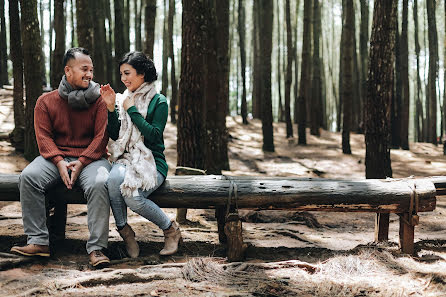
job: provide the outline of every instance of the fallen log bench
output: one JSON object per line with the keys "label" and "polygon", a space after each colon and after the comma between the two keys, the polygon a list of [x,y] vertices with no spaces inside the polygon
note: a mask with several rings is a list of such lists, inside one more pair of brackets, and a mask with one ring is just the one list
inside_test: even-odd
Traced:
{"label": "fallen log bench", "polygon": [[[388,214],[395,213],[400,216],[399,243],[402,253],[414,254],[414,228],[419,222],[418,213],[433,211],[436,206],[436,196],[441,195],[446,195],[446,177],[436,177],[416,179],[393,179],[379,180],[373,179],[353,181],[315,178],[241,177],[203,175],[201,176],[169,176],[161,187],[151,195],[151,199],[162,208],[216,209],[219,231],[220,242],[225,236],[220,236],[227,228],[226,237],[236,236],[228,232],[228,224],[233,220],[227,216],[229,212],[233,212],[239,209],[268,210],[322,211],[339,212],[372,212],[377,213],[377,219],[375,225],[375,240],[388,240]],[[86,204],[81,189],[68,190],[61,186],[49,191],[49,199],[65,204]],[[0,175],[0,201],[19,201],[18,180],[18,175]],[[227,238],[240,249],[239,254],[243,251],[243,242],[240,222],[239,227],[238,238]],[[387,220],[381,218],[387,215]]]}

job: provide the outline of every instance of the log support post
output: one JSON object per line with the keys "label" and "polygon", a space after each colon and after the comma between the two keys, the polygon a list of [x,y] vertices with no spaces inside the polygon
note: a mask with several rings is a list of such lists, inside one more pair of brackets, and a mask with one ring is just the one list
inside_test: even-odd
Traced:
{"label": "log support post", "polygon": [[408,213],[399,214],[400,219],[399,240],[399,246],[402,253],[414,255],[415,252],[414,247],[414,233],[415,225],[417,225],[419,221],[418,215],[412,215]]}
{"label": "log support post", "polygon": [[388,213],[378,213],[376,214],[375,223],[375,242],[381,242],[386,241],[388,240],[389,226],[389,218],[390,214]]}
{"label": "log support post", "polygon": [[230,213],[226,218],[226,222],[224,228],[224,232],[227,238],[227,253],[228,261],[233,262],[240,261],[244,260],[245,252],[247,245],[243,243],[242,227],[242,223],[238,214],[239,213]]}
{"label": "log support post", "polygon": [[[206,175],[206,173],[204,170],[193,168],[178,166],[175,171],[175,175]],[[187,208],[178,208],[177,210],[176,219],[177,223],[182,224],[188,223],[187,222]]]}
{"label": "log support post", "polygon": [[46,199],[48,200],[46,205],[47,209],[47,225],[49,233],[50,239],[50,244],[53,246],[63,242],[65,239],[65,233],[67,217],[67,204],[65,200],[61,197],[54,197],[53,195],[49,194]]}
{"label": "log support post", "polygon": [[217,207],[215,210],[215,216],[217,221],[218,233],[219,240],[220,244],[224,244],[227,243],[227,237],[225,233],[226,215],[226,208],[224,207]]}

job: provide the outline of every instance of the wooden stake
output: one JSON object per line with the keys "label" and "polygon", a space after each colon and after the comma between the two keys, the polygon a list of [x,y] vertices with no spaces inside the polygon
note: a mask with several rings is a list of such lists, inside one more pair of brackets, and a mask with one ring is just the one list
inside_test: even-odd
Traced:
{"label": "wooden stake", "polygon": [[375,242],[379,242],[386,241],[388,240],[389,226],[389,213],[378,213],[376,214],[375,225]]}
{"label": "wooden stake", "polygon": [[416,228],[412,225],[408,223],[411,222],[411,216],[407,213],[403,213],[405,214],[400,214],[400,221],[399,242],[399,246],[401,250],[402,254],[403,253],[414,255],[414,230]]}

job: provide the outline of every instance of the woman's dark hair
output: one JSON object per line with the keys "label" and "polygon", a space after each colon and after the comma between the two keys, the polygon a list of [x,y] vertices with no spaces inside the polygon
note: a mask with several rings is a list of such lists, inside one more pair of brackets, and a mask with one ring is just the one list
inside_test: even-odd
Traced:
{"label": "woman's dark hair", "polygon": [[152,60],[147,57],[144,53],[136,51],[132,51],[125,54],[119,63],[119,68],[123,64],[129,64],[135,69],[138,74],[144,74],[144,78],[145,82],[149,82],[150,83],[156,80],[158,76],[156,70],[155,66]]}

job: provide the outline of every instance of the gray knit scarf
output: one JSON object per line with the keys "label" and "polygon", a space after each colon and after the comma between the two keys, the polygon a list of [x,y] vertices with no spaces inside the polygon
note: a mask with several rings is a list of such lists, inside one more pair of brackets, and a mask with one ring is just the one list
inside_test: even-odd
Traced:
{"label": "gray knit scarf", "polygon": [[90,105],[94,103],[100,96],[100,89],[99,84],[95,83],[96,82],[91,81],[87,89],[74,89],[67,81],[64,74],[58,88],[59,95],[63,98],[68,101],[69,106],[74,109],[88,109]]}

